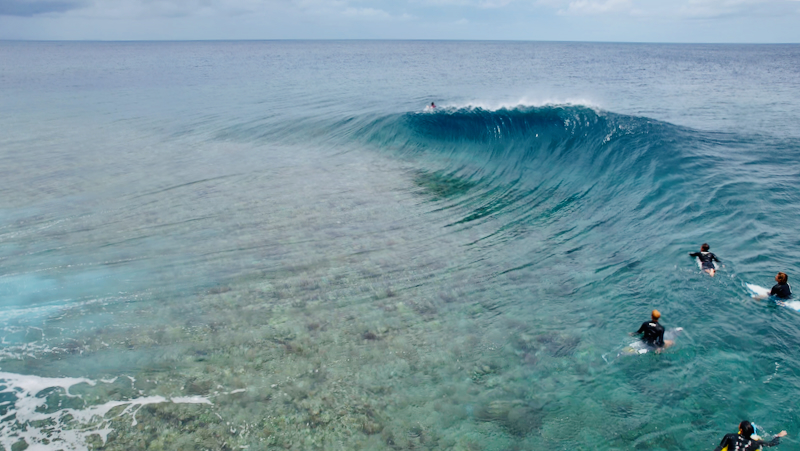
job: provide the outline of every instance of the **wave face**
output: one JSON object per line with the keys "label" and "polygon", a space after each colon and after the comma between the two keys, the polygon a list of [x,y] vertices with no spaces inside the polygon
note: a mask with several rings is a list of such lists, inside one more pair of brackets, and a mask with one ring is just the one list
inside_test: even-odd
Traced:
{"label": "wave face", "polygon": [[676,194],[685,179],[683,171],[695,164],[692,151],[702,144],[698,133],[673,125],[644,118],[621,115],[579,106],[543,106],[493,110],[474,108],[444,109],[385,117],[375,121],[361,131],[361,138],[371,145],[392,150],[420,162],[424,166],[416,181],[438,198],[447,198],[450,204],[466,211],[456,223],[464,224],[489,218],[500,221],[504,233],[520,223],[540,221],[552,222],[578,214],[584,221],[594,216],[641,221],[652,217],[659,204],[674,204],[689,193]]}
{"label": "wave face", "polygon": [[450,158],[469,157],[477,165],[487,167],[475,175],[484,177],[506,176],[515,179],[536,170],[567,167],[599,174],[615,168],[631,169],[643,157],[654,147],[663,147],[666,140],[679,132],[679,128],[647,119],[603,113],[589,108],[577,106],[548,106],[544,107],[525,107],[492,111],[476,108],[470,108],[408,114],[376,121],[367,131],[369,141],[381,147],[393,148],[405,152],[427,152]]}

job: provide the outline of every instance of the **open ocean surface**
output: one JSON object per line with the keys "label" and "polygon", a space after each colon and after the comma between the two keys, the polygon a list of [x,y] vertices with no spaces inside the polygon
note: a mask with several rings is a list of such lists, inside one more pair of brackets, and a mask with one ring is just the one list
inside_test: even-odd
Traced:
{"label": "open ocean surface", "polygon": [[[788,430],[780,451],[800,450],[800,312],[749,298],[745,282],[771,287],[778,270],[800,285],[800,45],[676,45],[494,42],[290,42],[0,43],[0,448],[7,450],[230,450],[710,450],[744,418],[759,424],[765,436]],[[664,354],[625,355],[623,351],[653,308],[661,310],[663,326],[686,329]],[[726,265],[714,279],[703,274],[688,255],[706,241]]]}

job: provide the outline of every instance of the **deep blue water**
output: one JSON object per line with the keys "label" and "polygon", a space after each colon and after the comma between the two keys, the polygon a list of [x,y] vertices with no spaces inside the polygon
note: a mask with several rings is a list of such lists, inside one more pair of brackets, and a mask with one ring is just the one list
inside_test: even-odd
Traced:
{"label": "deep blue water", "polygon": [[[800,395],[800,312],[749,297],[745,282],[770,287],[778,270],[794,281],[800,267],[800,45],[681,45],[490,42],[290,42],[0,43],[0,447],[23,440],[42,449],[403,449],[506,450],[520,449],[673,450],[712,448],[744,418],[763,426],[763,436],[789,430],[780,450],[800,449],[797,400]],[[684,327],[674,346],[661,354],[625,355],[630,336],[656,307],[666,328]],[[688,254],[707,241],[725,265],[714,278],[703,275]]]}

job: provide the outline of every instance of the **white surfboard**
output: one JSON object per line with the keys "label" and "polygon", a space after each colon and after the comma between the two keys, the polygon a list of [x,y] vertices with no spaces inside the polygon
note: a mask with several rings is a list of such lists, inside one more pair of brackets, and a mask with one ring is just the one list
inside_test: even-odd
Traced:
{"label": "white surfboard", "polygon": [[[754,284],[746,283],[745,286],[750,293],[753,298],[760,299],[768,298],[770,295],[770,289],[760,286]],[[800,301],[794,300],[779,300],[775,302],[779,305],[792,309],[800,312]]]}
{"label": "white surfboard", "polygon": [[781,305],[794,310],[800,312],[800,301],[793,300],[790,300],[786,301],[779,301],[779,305]]}
{"label": "white surfboard", "polygon": [[760,286],[754,284],[746,283],[745,286],[754,298],[758,298],[769,297],[770,289]]}
{"label": "white surfboard", "polygon": [[[629,355],[645,354],[652,351],[655,351],[656,348],[648,345],[641,340],[637,340],[624,348],[618,354],[618,356]],[[682,326],[665,331],[663,339],[675,341],[678,335],[683,331]]]}

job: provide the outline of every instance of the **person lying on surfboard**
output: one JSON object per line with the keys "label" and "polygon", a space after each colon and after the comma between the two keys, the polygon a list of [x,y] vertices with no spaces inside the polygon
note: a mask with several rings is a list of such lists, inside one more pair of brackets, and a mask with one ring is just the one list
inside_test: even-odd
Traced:
{"label": "person lying on surfboard", "polygon": [[707,243],[703,243],[701,247],[701,251],[694,253],[689,253],[690,257],[695,257],[700,259],[703,271],[707,272],[710,276],[714,277],[716,269],[713,261],[720,262],[716,255],[710,252],[709,251],[710,247]]}
{"label": "person lying on surfboard", "polygon": [[660,312],[654,309],[651,313],[651,321],[644,322],[636,332],[629,333],[632,336],[639,334],[643,334],[642,339],[647,345],[656,348],[654,352],[659,353],[663,350],[673,345],[675,341],[669,340],[664,340],[664,328],[658,322],[661,316]]}
{"label": "person lying on surfboard", "polygon": [[720,443],[713,451],[754,451],[762,447],[766,447],[777,446],[780,442],[780,438],[788,434],[785,430],[779,433],[769,442],[754,438],[755,430],[752,424],[748,421],[742,421],[739,426],[739,431],[737,435],[733,433],[725,435]]}

